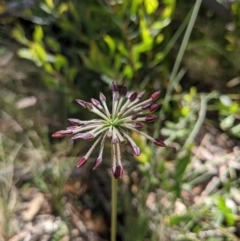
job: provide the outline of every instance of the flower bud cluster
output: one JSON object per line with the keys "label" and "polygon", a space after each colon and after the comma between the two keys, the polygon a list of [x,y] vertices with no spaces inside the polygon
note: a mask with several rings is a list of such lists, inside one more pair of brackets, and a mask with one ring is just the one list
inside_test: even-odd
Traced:
{"label": "flower bud cluster", "polygon": [[68,119],[71,124],[66,130],[61,130],[54,133],[51,137],[60,138],[70,135],[72,140],[82,139],[91,141],[95,140],[91,147],[85,155],[81,157],[77,164],[77,168],[83,166],[87,161],[89,157],[97,145],[100,143],[99,153],[93,167],[94,170],[99,166],[102,161],[104,146],[106,139],[110,139],[111,142],[113,158],[112,163],[112,171],[115,178],[118,179],[122,177],[123,173],[123,168],[121,158],[121,152],[120,150],[121,144],[128,142],[131,146],[133,153],[137,156],[141,155],[141,150],[130,136],[128,133],[129,130],[138,132],[156,145],[162,147],[166,146],[164,142],[159,139],[155,139],[144,132],[139,130],[144,126],[144,123],[149,123],[155,121],[158,117],[152,113],[159,108],[159,104],[154,102],[160,97],[160,91],[155,92],[147,99],[142,101],[145,93],[144,91],[138,94],[134,91],[127,93],[127,89],[124,85],[119,93],[116,83],[113,82],[111,87],[112,93],[112,108],[111,113],[106,102],[107,100],[104,94],[100,92],[99,100],[92,98],[90,103],[79,99],[75,100],[79,105],[85,108],[99,116],[99,119],[85,120],[81,120],[73,118]]}

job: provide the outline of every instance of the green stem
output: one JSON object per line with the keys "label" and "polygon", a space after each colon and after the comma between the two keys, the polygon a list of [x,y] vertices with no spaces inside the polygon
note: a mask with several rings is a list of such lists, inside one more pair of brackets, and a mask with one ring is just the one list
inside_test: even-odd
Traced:
{"label": "green stem", "polygon": [[117,219],[117,181],[112,174],[112,192],[111,196],[112,200],[111,205],[111,241],[116,241],[117,227],[116,229]]}

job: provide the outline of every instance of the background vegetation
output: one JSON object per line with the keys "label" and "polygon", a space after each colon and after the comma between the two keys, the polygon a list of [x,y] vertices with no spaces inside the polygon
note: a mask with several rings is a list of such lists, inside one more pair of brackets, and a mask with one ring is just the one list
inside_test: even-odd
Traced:
{"label": "background vegetation", "polygon": [[239,217],[240,192],[239,187],[240,152],[239,148],[240,138],[240,43],[240,1],[219,1],[131,0],[100,0],[96,1],[60,0],[2,0],[0,7],[0,94],[1,98],[0,105],[0,240],[26,240],[27,234],[30,240],[109,240],[110,200],[110,155],[106,151],[104,163],[93,173],[91,163],[76,171],[75,164],[87,147],[80,142],[72,144],[66,139],[59,141],[50,137],[53,132],[66,127],[67,117],[89,118],[88,114],[73,102],[77,98],[87,100],[98,97],[99,91],[110,94],[109,85],[113,80],[120,86],[124,84],[137,91],[146,90],[148,96],[157,89],[162,89],[161,108],[158,113],[159,121],[147,130],[156,137],[164,138],[168,148],[157,149],[133,132],[132,136],[143,151],[136,159],[127,148],[124,154],[125,175],[120,181],[118,220],[118,240],[134,241],[151,240],[240,240]]}

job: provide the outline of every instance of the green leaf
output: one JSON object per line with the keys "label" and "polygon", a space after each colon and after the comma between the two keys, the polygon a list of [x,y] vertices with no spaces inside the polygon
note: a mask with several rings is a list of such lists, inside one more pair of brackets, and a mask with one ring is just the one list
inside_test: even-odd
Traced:
{"label": "green leaf", "polygon": [[217,200],[217,206],[224,216],[228,225],[229,226],[233,226],[235,223],[235,215],[233,213],[232,209],[227,206],[226,203],[225,199],[222,197],[218,197]]}
{"label": "green leaf", "polygon": [[151,28],[153,29],[160,30],[161,30],[165,27],[170,24],[170,18],[164,18],[166,19],[156,21],[154,22]]}
{"label": "green leaf", "polygon": [[169,221],[169,225],[171,226],[176,225],[180,225],[181,222],[186,223],[191,220],[193,219],[193,215],[189,214],[186,214],[184,215],[179,216],[175,215],[170,217]]}
{"label": "green leaf", "polygon": [[40,67],[41,65],[42,67],[42,63],[38,58],[37,59],[35,54],[34,56],[34,54],[30,49],[26,48],[21,48],[23,49],[18,50],[18,52],[17,52],[20,57],[23,58],[33,61],[36,65]]}
{"label": "green leaf", "polygon": [[123,70],[122,73],[123,77],[125,77],[129,79],[131,79],[132,78],[134,73],[130,65],[126,65]]}
{"label": "green leaf", "polygon": [[230,106],[229,111],[231,114],[236,114],[240,113],[240,107],[238,103],[235,102]]}
{"label": "green leaf", "polygon": [[168,128],[175,129],[176,129],[176,123],[170,121],[166,121],[165,124]]}
{"label": "green leaf", "polygon": [[37,25],[36,24],[35,29],[33,35],[33,37],[34,41],[39,42],[41,42],[43,38],[44,34],[41,26]]}
{"label": "green leaf", "polygon": [[24,45],[28,46],[30,43],[30,41],[25,37],[25,33],[23,27],[19,24],[18,23],[14,29],[13,28],[12,34],[13,38],[14,38],[19,42]]}
{"label": "green leaf", "polygon": [[234,115],[230,115],[228,116],[221,121],[220,126],[223,130],[226,130],[232,127],[234,123],[235,119]]}
{"label": "green leaf", "polygon": [[149,162],[149,156],[146,154],[142,152],[140,155],[141,156],[134,156],[136,160],[140,162],[141,163],[145,163]]}
{"label": "green leaf", "polygon": [[122,64],[122,56],[120,54],[116,54],[114,59],[114,63],[113,66],[114,70],[119,71]]}
{"label": "green leaf", "polygon": [[150,29],[149,31],[148,25],[145,19],[143,19],[145,18],[141,19],[140,24],[140,29],[142,40],[145,43],[152,43],[153,41],[153,36],[151,36]]}
{"label": "green leaf", "polygon": [[176,178],[177,180],[181,180],[186,169],[191,160],[189,153],[188,155],[184,156],[184,157],[177,160],[176,171]]}
{"label": "green leaf", "polygon": [[230,129],[230,132],[234,135],[238,137],[240,137],[240,124],[239,124],[235,126]]}
{"label": "green leaf", "polygon": [[191,111],[191,107],[189,106],[183,106],[181,110],[181,114],[185,117],[188,116]]}
{"label": "green leaf", "polygon": [[49,14],[52,14],[53,9],[51,9],[48,5],[44,3],[40,3],[40,5],[39,5],[41,9],[45,12]]}
{"label": "green leaf", "polygon": [[31,49],[25,48],[20,48],[22,49],[18,50],[18,52],[17,52],[19,56],[26,59],[33,60],[33,56],[30,50]]}
{"label": "green leaf", "polygon": [[58,8],[58,12],[59,14],[63,14],[64,12],[68,11],[68,5],[65,3],[61,3]]}
{"label": "green leaf", "polygon": [[158,6],[158,0],[144,0],[144,4],[146,9],[147,14],[151,14],[155,12],[157,10]]}
{"label": "green leaf", "polygon": [[101,61],[101,53],[99,49],[97,44],[95,43],[97,42],[91,41],[90,44],[90,51],[89,56],[92,61],[96,63],[99,61]]}
{"label": "green leaf", "polygon": [[152,49],[153,44],[154,43],[150,42],[145,43],[144,42],[134,45],[132,49],[133,49],[133,57],[134,63],[137,62],[139,62],[140,54],[141,53],[147,52],[148,51]]}
{"label": "green leaf", "polygon": [[165,7],[162,13],[162,17],[163,19],[167,19],[171,17],[173,8],[170,6],[166,6],[168,7]]}
{"label": "green leaf", "polygon": [[232,100],[226,95],[221,95],[219,99],[220,99],[220,101],[224,106],[228,106],[228,107],[232,105]]}
{"label": "green leaf", "polygon": [[55,60],[55,64],[54,64],[57,71],[61,71],[59,70],[63,67],[67,67],[68,65],[68,60],[62,55],[56,55]]}
{"label": "green leaf", "polygon": [[33,46],[33,50],[35,50],[36,54],[36,55],[39,59],[40,61],[45,62],[46,60],[46,55],[47,57],[45,50],[41,44],[37,43],[36,42]]}
{"label": "green leaf", "polygon": [[106,34],[103,38],[104,40],[107,44],[109,48],[110,52],[110,56],[111,56],[115,53],[116,45],[115,41],[114,40],[111,36],[107,35]]}
{"label": "green leaf", "polygon": [[189,130],[185,129],[180,129],[175,132],[176,136],[182,138],[186,136],[189,132]]}
{"label": "green leaf", "polygon": [[188,151],[188,153],[182,157],[178,159],[177,160],[175,172],[175,176],[176,184],[175,182],[176,188],[177,196],[180,196],[181,185],[182,183],[183,176],[185,172],[187,167],[191,160],[190,153],[192,152]]}
{"label": "green leaf", "polygon": [[161,134],[164,136],[170,136],[174,131],[174,130],[163,127],[162,129],[161,127]]}
{"label": "green leaf", "polygon": [[56,39],[50,37],[46,37],[46,40],[47,46],[48,44],[52,51],[53,51],[57,53],[59,53],[61,51],[61,47],[59,43]]}
{"label": "green leaf", "polygon": [[54,70],[52,66],[50,63],[45,63],[44,66],[45,71],[48,73],[52,74],[54,71]]}
{"label": "green leaf", "polygon": [[119,52],[124,56],[127,57],[129,56],[129,52],[128,51],[122,42],[118,43],[117,47]]}
{"label": "green leaf", "polygon": [[156,53],[154,58],[152,62],[150,64],[151,66],[155,66],[161,63],[163,60],[165,56],[163,52],[159,52],[157,53]]}
{"label": "green leaf", "polygon": [[53,0],[45,0],[45,2],[49,8],[54,9],[54,5]]}
{"label": "green leaf", "polygon": [[132,0],[131,3],[132,3],[131,6],[130,11],[130,15],[133,20],[135,20],[136,16],[137,18],[137,13],[139,4],[141,4],[143,0]]}

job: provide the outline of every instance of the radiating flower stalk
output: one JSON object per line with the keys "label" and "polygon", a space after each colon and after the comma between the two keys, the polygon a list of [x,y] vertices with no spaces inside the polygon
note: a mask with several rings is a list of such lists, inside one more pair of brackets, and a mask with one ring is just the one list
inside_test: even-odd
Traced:
{"label": "radiating flower stalk", "polygon": [[99,119],[85,120],[81,120],[73,118],[68,119],[72,125],[63,130],[58,131],[52,135],[52,137],[59,138],[70,136],[72,140],[77,140],[81,139],[90,141],[95,140],[86,154],[80,158],[77,164],[77,167],[82,167],[88,160],[93,151],[99,143],[100,147],[99,154],[93,165],[94,170],[101,164],[103,157],[103,152],[106,140],[110,138],[112,153],[112,171],[113,175],[112,182],[112,220],[115,219],[113,223],[111,241],[115,240],[116,236],[116,180],[121,178],[123,174],[123,167],[121,157],[121,146],[127,143],[131,145],[133,153],[137,156],[141,155],[141,151],[129,134],[129,131],[135,131],[145,137],[159,147],[165,147],[165,143],[159,139],[155,139],[141,130],[144,126],[144,123],[149,123],[156,120],[158,116],[151,114],[159,108],[159,104],[154,102],[160,97],[160,91],[154,92],[148,99],[144,100],[143,99],[145,92],[143,91],[138,94],[134,91],[128,92],[126,86],[123,86],[119,92],[116,83],[113,82],[111,86],[112,94],[112,106],[111,110],[109,109],[105,95],[100,92],[99,100],[92,98],[90,103],[79,99],[75,100],[79,105],[98,115]]}
{"label": "radiating flower stalk", "polygon": [[95,140],[89,150],[84,156],[80,158],[77,164],[77,168],[83,166],[88,160],[93,151],[100,142],[100,147],[98,156],[94,163],[93,169],[96,169],[102,161],[103,157],[104,144],[107,139],[110,139],[113,151],[112,166],[112,171],[115,178],[118,179],[122,177],[123,173],[123,169],[121,157],[121,146],[127,142],[131,145],[133,153],[137,156],[141,155],[141,151],[129,134],[128,131],[135,131],[142,135],[152,142],[157,146],[164,147],[165,143],[159,139],[155,139],[139,129],[144,127],[144,122],[149,123],[156,120],[158,116],[151,114],[158,109],[159,104],[154,102],[160,97],[160,91],[155,92],[146,100],[142,100],[144,96],[144,91],[138,94],[133,91],[127,93],[127,89],[124,85],[119,93],[117,86],[113,81],[111,88],[112,90],[112,111],[110,112],[104,93],[100,93],[99,97],[100,101],[96,99],[92,98],[90,103],[79,99],[75,100],[79,105],[98,115],[101,119],[81,120],[73,118],[68,119],[72,125],[63,130],[58,131],[52,135],[52,137],[59,138],[71,135],[71,140],[77,140],[81,139],[90,141]]}

